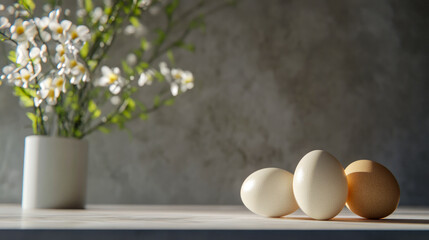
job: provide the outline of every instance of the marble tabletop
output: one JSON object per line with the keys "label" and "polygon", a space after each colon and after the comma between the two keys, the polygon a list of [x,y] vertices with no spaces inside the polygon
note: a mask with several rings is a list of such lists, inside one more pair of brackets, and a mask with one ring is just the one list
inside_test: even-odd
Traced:
{"label": "marble tabletop", "polygon": [[266,218],[255,215],[242,206],[210,206],[186,205],[89,205],[83,210],[51,210],[47,209],[22,211],[19,204],[0,204],[0,237],[3,230],[10,234],[25,230],[235,230],[240,231],[244,230],[277,231],[301,231],[305,232],[318,231],[381,231],[385,232],[402,230],[407,232],[414,231],[424,232],[429,231],[429,208],[405,207],[400,207],[389,217],[379,220],[366,220],[355,215],[345,208],[340,214],[330,221],[322,221],[312,220],[300,211],[281,218]]}

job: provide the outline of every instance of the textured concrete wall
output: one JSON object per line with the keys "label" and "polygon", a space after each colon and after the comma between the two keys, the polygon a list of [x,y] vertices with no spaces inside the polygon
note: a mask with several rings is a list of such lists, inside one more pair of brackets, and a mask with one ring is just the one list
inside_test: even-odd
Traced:
{"label": "textured concrete wall", "polygon": [[[185,68],[193,71],[197,79],[195,89],[179,98],[175,105],[158,111],[146,122],[135,121],[129,126],[136,131],[131,139],[126,132],[115,132],[109,135],[98,133],[90,136],[90,152],[88,199],[89,203],[228,204],[240,203],[239,190],[241,183],[248,174],[262,167],[280,167],[293,172],[299,159],[311,149],[324,149],[330,151],[346,166],[354,160],[365,158],[376,160],[392,170],[401,185],[401,205],[429,205],[429,192],[427,191],[429,160],[429,67],[428,2],[423,1],[268,1],[247,0],[242,2],[237,9],[229,9],[208,19],[207,33],[191,35],[191,40],[197,44],[196,54],[178,54],[177,61]],[[25,116],[7,87],[0,87],[0,202],[20,202],[24,136],[32,134]]]}

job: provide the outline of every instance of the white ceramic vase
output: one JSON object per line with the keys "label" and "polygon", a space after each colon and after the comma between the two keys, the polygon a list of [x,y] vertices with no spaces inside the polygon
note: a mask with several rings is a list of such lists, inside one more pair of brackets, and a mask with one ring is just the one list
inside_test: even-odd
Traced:
{"label": "white ceramic vase", "polygon": [[22,205],[23,210],[31,209],[46,208],[79,209],[84,208],[85,204],[88,151],[88,142],[85,140],[80,140],[68,138],[41,136],[26,136],[25,145],[23,180]]}

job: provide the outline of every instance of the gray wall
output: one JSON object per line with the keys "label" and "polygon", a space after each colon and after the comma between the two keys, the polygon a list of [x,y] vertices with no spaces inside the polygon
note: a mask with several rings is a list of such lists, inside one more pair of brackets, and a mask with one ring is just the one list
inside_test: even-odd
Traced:
{"label": "gray wall", "polygon": [[[129,126],[135,131],[131,139],[127,133],[116,131],[109,135],[98,133],[89,137],[90,148],[88,203],[216,204],[240,204],[239,189],[246,176],[257,169],[272,166],[294,171],[297,163],[304,154],[313,149],[324,149],[330,151],[346,166],[353,161],[364,158],[375,160],[390,168],[401,185],[401,205],[429,205],[429,194],[427,190],[429,159],[429,97],[428,44],[429,8],[426,1],[268,1],[247,0],[240,3],[237,9],[229,9],[208,19],[207,34],[193,34],[190,39],[197,44],[196,54],[179,53],[177,60],[183,68],[192,70],[197,79],[195,89],[179,98],[175,105],[158,111],[147,122],[135,121]],[[0,202],[19,202],[21,197],[23,144],[25,136],[31,134],[28,121],[8,87],[1,86],[0,94]]]}

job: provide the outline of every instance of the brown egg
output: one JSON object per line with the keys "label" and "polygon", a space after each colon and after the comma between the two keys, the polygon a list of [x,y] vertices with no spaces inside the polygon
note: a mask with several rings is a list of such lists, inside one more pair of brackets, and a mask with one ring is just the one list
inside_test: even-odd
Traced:
{"label": "brown egg", "polygon": [[393,213],[399,203],[400,195],[400,190],[398,182],[390,171],[382,165],[376,162],[369,160],[359,160],[350,164],[345,170],[348,183],[348,196],[346,206],[354,213],[362,217],[370,219],[378,219],[383,218]]}

